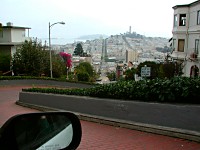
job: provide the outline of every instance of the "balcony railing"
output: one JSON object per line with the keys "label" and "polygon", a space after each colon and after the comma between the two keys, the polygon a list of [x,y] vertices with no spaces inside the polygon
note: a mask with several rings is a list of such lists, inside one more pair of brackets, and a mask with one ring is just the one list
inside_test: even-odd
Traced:
{"label": "balcony railing", "polygon": [[185,52],[173,51],[172,55],[171,56],[172,58],[184,60],[185,59],[188,57],[188,54]]}
{"label": "balcony railing", "polygon": [[173,54],[172,52],[171,56],[173,59],[184,60],[196,61],[200,61],[200,56],[199,52],[198,54],[193,51],[195,50],[190,50],[192,51],[185,52],[173,51]]}

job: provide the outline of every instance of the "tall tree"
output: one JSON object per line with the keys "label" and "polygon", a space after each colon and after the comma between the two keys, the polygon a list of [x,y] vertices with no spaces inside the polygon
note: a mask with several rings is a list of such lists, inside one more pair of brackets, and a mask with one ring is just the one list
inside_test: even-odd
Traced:
{"label": "tall tree", "polygon": [[83,56],[84,53],[81,43],[78,43],[76,46],[75,50],[74,51],[74,55],[77,56]]}
{"label": "tall tree", "polygon": [[[35,40],[25,41],[17,50],[15,54],[14,55],[12,62],[14,75],[25,74],[23,75],[35,76],[39,76],[43,74],[46,76],[50,76],[50,64],[49,51],[46,51],[44,47],[42,46],[41,42],[38,42],[37,39]],[[65,73],[66,71],[65,66],[64,68],[62,60],[58,54],[57,55],[52,52],[52,65],[53,77],[59,77]]]}
{"label": "tall tree", "polygon": [[76,74],[79,81],[90,81],[88,80],[92,81],[95,76],[96,75],[94,70],[91,64],[87,62],[83,62],[79,64],[75,69]]}
{"label": "tall tree", "polygon": [[135,80],[135,75],[137,71],[137,69],[133,68],[129,69],[128,68],[125,72],[125,80]]}
{"label": "tall tree", "polygon": [[46,51],[43,50],[42,44],[37,41],[37,39],[34,40],[26,41],[19,47],[14,55],[13,60],[13,71],[15,75],[18,74],[23,74],[35,76],[39,76],[40,74],[44,73],[43,71],[45,67],[44,65],[48,63],[45,63],[48,61],[47,56],[48,55]]}
{"label": "tall tree", "polygon": [[93,67],[90,63],[86,62],[84,62],[80,63],[76,68],[76,71],[83,72],[87,72],[89,75],[90,76],[92,77],[94,75],[94,71]]}

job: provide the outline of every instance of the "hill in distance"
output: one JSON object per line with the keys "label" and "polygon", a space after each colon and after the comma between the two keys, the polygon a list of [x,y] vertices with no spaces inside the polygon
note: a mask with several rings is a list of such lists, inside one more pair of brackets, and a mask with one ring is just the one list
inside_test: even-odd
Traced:
{"label": "hill in distance", "polygon": [[77,39],[82,40],[93,40],[101,38],[104,38],[102,39],[109,37],[109,36],[101,34],[95,34],[91,35],[84,35],[77,38]]}

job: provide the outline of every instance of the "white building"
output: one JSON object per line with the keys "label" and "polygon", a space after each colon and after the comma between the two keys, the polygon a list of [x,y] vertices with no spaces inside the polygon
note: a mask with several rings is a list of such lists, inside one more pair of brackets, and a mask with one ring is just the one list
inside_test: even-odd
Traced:
{"label": "white building", "polygon": [[[28,27],[23,27],[13,26],[13,24],[9,22],[8,22],[6,26],[1,26],[0,29],[0,55],[9,56],[11,59],[13,55],[16,52],[17,46],[21,45],[25,40],[30,40],[29,35],[29,29],[32,29]],[[26,34],[27,29],[28,31]],[[9,71],[8,69],[7,71]]]}
{"label": "white building", "polygon": [[[28,27],[23,27],[13,26],[13,24],[9,22],[8,21],[7,26],[2,26],[1,30],[0,31],[0,52],[6,51],[10,53],[11,55],[11,56],[16,52],[16,48],[17,46],[22,44],[25,40],[30,40],[29,35],[29,29],[32,29]],[[28,33],[26,33],[26,30],[28,30]]]}
{"label": "white building", "polygon": [[200,55],[199,51],[200,45],[200,2],[199,0],[192,3],[184,5],[177,5],[173,7],[174,11],[174,16],[173,27],[172,34],[173,32],[172,45],[173,51],[172,56],[178,63],[182,64],[184,76],[199,76],[200,60]]}

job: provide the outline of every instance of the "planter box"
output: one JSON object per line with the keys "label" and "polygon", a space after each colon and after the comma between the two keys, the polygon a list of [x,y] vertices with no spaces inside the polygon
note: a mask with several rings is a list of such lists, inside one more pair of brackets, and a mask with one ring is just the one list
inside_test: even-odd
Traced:
{"label": "planter box", "polygon": [[191,140],[195,141],[200,142],[200,121],[199,117],[200,111],[200,105],[177,105],[167,104],[151,103],[132,101],[124,101],[109,99],[91,98],[93,97],[77,96],[64,95],[52,94],[36,93],[28,92],[20,92],[19,97],[18,104],[35,108],[47,108],[50,110],[59,110],[70,111],[76,113],[81,119],[101,123],[112,125],[119,126],[127,128],[160,134]]}
{"label": "planter box", "polygon": [[148,103],[144,102],[124,101],[108,99],[92,98],[93,97],[78,96],[62,95],[38,93],[26,92],[20,92],[19,97],[19,102],[53,108],[69,111],[85,114],[104,117],[109,118],[121,120],[130,121],[142,123],[168,127],[184,129],[189,130],[196,131],[200,132],[200,125],[199,127],[200,121],[199,117],[200,111],[200,105],[174,105],[170,104]]}

